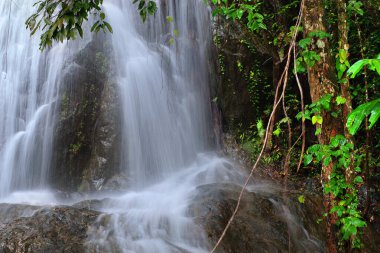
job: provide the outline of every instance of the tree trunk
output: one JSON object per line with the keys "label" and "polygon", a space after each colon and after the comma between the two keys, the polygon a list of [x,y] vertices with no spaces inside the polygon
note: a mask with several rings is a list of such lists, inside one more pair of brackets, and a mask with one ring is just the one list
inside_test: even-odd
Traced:
{"label": "tree trunk", "polygon": [[[336,97],[336,91],[333,84],[336,82],[335,69],[331,55],[328,39],[323,40],[324,43],[318,43],[319,47],[317,45],[315,38],[313,41],[313,50],[317,52],[321,58],[320,62],[316,62],[314,66],[308,68],[308,76],[312,103],[317,101],[326,94],[330,94]],[[323,0],[307,0],[305,2],[303,11],[304,15],[303,21],[304,27],[304,32],[306,37],[311,31],[322,31],[326,32],[326,28],[323,22],[324,12],[324,5]],[[332,137],[343,132],[342,127],[343,123],[341,119],[333,118],[329,112],[322,111],[321,115],[323,119],[323,127],[320,125],[316,127],[322,127],[320,136],[318,134],[318,140],[320,144],[325,145],[329,144]],[[328,214],[326,218],[327,245],[327,251],[330,253],[337,253],[336,234],[334,230],[334,226],[336,219],[335,215],[330,214],[330,210],[334,204],[334,196],[331,194],[324,194],[324,198],[323,202],[326,214]],[[331,163],[326,166],[322,166],[322,184],[329,184],[331,174],[333,171],[333,164]]]}
{"label": "tree trunk", "polygon": [[[348,35],[347,12],[346,0],[335,0],[337,8],[338,19],[339,51],[343,51],[347,57],[348,61],[349,51]],[[340,80],[341,95],[346,99],[346,103],[343,106],[342,110],[344,123],[347,122],[347,118],[352,111],[352,104],[350,92],[350,85],[348,77],[346,73],[344,73]],[[351,166],[346,170],[345,177],[348,184],[351,184],[354,173],[354,158],[352,153],[351,156]],[[344,125],[344,134],[346,138],[349,142],[353,144],[353,137],[349,132],[345,124]]]}

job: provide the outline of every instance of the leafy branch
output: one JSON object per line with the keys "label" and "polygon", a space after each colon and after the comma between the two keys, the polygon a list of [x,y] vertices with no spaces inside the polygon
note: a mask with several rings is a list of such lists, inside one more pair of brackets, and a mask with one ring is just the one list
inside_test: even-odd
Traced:
{"label": "leafy branch", "polygon": [[[91,32],[97,32],[101,31],[113,33],[112,27],[106,20],[106,15],[102,8],[103,0],[40,0],[33,5],[38,9],[26,20],[26,27],[31,31],[31,35],[33,35],[38,31],[42,31],[42,34],[40,38],[40,49],[43,50],[47,47],[52,46],[53,41],[62,42],[65,40],[74,40],[78,35],[83,38],[83,23],[88,20],[90,15],[94,15],[95,21],[91,28]],[[148,14],[151,15],[155,13],[157,9],[156,2],[149,0],[133,0],[133,3],[136,4],[140,15],[143,21],[145,21]]]}

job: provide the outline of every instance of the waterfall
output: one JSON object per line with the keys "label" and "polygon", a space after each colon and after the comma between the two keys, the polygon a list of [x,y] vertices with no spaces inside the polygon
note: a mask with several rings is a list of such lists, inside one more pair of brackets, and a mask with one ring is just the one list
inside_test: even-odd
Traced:
{"label": "waterfall", "polygon": [[2,76],[0,82],[0,196],[4,196],[12,190],[18,190],[43,187],[45,183],[50,161],[52,141],[53,114],[55,107],[54,101],[57,96],[57,87],[64,57],[63,47],[56,47],[48,53],[43,53],[39,50],[38,41],[30,38],[30,34],[25,28],[25,20],[31,13],[32,0],[20,0],[14,1],[8,0],[0,2],[0,33],[2,34],[0,44],[0,66]]}
{"label": "waterfall", "polygon": [[[122,165],[130,171],[134,186],[139,187],[161,180],[176,170],[192,162],[198,152],[205,150],[210,120],[208,93],[209,81],[208,54],[211,32],[209,12],[203,1],[169,1],[157,2],[159,9],[155,16],[150,18],[148,24],[142,24],[141,19],[131,1],[108,1],[104,3],[110,22],[114,28],[114,33],[112,37],[114,50],[116,55],[117,79],[121,89],[121,93],[124,127],[123,135]],[[172,21],[168,22],[169,16]]]}
{"label": "waterfall", "polygon": [[116,81],[119,86],[122,105],[122,117],[123,121],[121,166],[131,177],[131,190],[107,202],[102,211],[111,215],[108,225],[104,227],[103,216],[99,217],[99,222],[95,226],[96,232],[90,233],[89,248],[98,252],[133,252],[150,253],[187,252],[202,253],[207,251],[208,245],[203,232],[188,215],[189,200],[199,185],[229,179],[222,172],[225,168],[223,159],[201,153],[208,150],[210,122],[210,101],[208,93],[210,77],[209,60],[209,51],[211,38],[210,12],[203,0],[185,1],[179,0],[157,1],[158,12],[144,24],[131,1],[114,0],[103,3],[110,23],[113,27],[112,41],[116,64]]}
{"label": "waterfall", "polygon": [[53,144],[53,134],[59,88],[64,72],[66,60],[80,47],[77,45],[69,47],[67,43],[57,45],[43,52],[39,49],[39,33],[32,37],[25,25],[25,21],[33,12],[33,1],[27,0],[2,0],[0,4],[0,31],[2,35],[0,42],[0,66],[1,70],[0,89],[0,197],[6,196],[13,191],[46,189],[51,161]]}

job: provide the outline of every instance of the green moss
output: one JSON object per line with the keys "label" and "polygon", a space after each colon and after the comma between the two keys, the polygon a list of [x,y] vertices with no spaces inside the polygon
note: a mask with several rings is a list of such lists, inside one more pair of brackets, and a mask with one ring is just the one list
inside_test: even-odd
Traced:
{"label": "green moss", "polygon": [[62,120],[66,119],[69,115],[69,98],[67,94],[67,92],[64,92],[61,97],[61,111],[60,115]]}
{"label": "green moss", "polygon": [[78,154],[81,149],[82,145],[79,141],[78,143],[72,144],[70,144],[69,150],[70,154],[74,156]]}
{"label": "green moss", "polygon": [[254,141],[247,141],[242,144],[242,149],[248,153],[251,157],[254,157],[259,153],[260,149],[259,151],[260,146]]}
{"label": "green moss", "polygon": [[107,57],[104,53],[100,52],[97,52],[95,57],[96,61],[96,64],[100,73],[104,75],[108,72],[109,68],[109,62]]}
{"label": "green moss", "polygon": [[70,144],[69,148],[69,152],[71,156],[72,157],[73,157],[79,154],[84,145],[85,137],[82,131],[84,125],[82,120],[79,126],[79,130],[80,129],[76,134],[76,140],[74,143]]}

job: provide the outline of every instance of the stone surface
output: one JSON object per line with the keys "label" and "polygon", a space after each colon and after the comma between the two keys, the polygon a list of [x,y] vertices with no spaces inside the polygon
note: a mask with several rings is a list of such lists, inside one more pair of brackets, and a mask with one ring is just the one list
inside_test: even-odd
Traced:
{"label": "stone surface", "polygon": [[215,62],[217,66],[216,77],[218,81],[212,84],[211,91],[213,101],[218,107],[221,113],[223,132],[233,132],[237,130],[245,130],[249,129],[250,125],[263,117],[263,112],[269,108],[265,107],[272,104],[273,98],[267,96],[272,90],[272,62],[270,56],[264,53],[259,52],[247,43],[243,42],[247,40],[241,27],[234,23],[218,18],[213,27],[215,48],[214,52]]}
{"label": "stone surface", "polygon": [[[315,222],[322,216],[320,196],[307,191],[303,192],[299,190],[286,190],[270,182],[256,182],[250,186],[243,196],[240,208],[237,215],[220,246],[217,252],[222,253],[308,252],[324,252],[324,224]],[[123,251],[117,246],[112,230],[112,220],[109,214],[105,214],[95,211],[109,205],[110,199],[105,198],[100,200],[85,200],[70,206],[43,207],[19,204],[0,204],[0,253],[54,253],[62,252],[81,253],[86,252],[90,253],[109,252],[118,253]],[[210,248],[215,244],[232,214],[237,202],[240,186],[232,184],[216,184],[199,186],[188,210],[189,217],[194,217],[195,222],[205,231],[205,238],[209,243]],[[361,252],[369,253],[378,251],[379,247],[377,233],[371,230],[366,232],[365,237],[366,244]],[[300,194],[305,197],[304,204],[297,201]],[[195,233],[199,236],[200,231],[190,230],[188,234]],[[180,252],[187,252],[176,249]],[[107,239],[107,243],[102,242]]]}
{"label": "stone surface", "polygon": [[[13,206],[9,205],[7,210],[13,209],[24,210],[36,209],[32,215],[27,217],[16,217],[17,215],[10,217],[0,223],[0,252],[3,253],[55,253],[62,252],[81,253],[85,252],[84,243],[87,237],[87,228],[95,221],[99,214],[94,211],[63,206],[53,207],[45,207],[41,208],[18,205]],[[1,211],[6,206],[1,206],[0,209]]]}
{"label": "stone surface", "polygon": [[103,36],[97,36],[75,56],[72,62],[68,62],[65,69],[66,73],[60,92],[59,105],[59,117],[55,132],[53,166],[51,172],[51,180],[54,187],[63,191],[73,191],[86,192],[99,190],[106,181],[118,172],[119,166],[120,127],[119,112],[120,108],[117,87],[112,78],[112,63],[110,59],[112,55],[108,40]]}
{"label": "stone surface", "polygon": [[[308,213],[307,204],[303,205],[294,201],[295,194],[286,195],[284,192],[275,192],[269,189],[259,192],[246,192],[243,197],[240,208],[237,215],[220,246],[218,252],[237,252],[241,253],[264,252],[324,252],[323,245],[324,234],[322,225],[319,225],[314,222],[308,224],[309,233],[305,235],[303,221],[309,222],[309,219],[314,219],[318,214],[318,209],[313,209],[312,213]],[[236,205],[240,187],[236,185],[226,184],[215,184],[203,186],[198,189],[199,193],[194,199],[194,203],[190,209],[190,215],[195,216],[197,223],[204,227],[211,244],[215,243],[219,237],[232,214]],[[292,208],[300,218],[290,215],[289,210],[281,205],[286,201],[296,208]],[[314,203],[310,202],[309,204],[314,207]]]}

